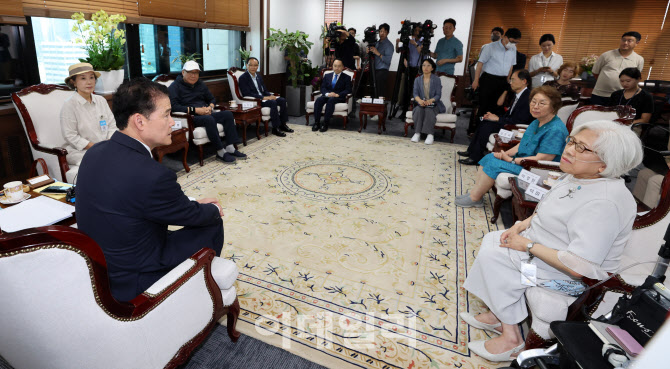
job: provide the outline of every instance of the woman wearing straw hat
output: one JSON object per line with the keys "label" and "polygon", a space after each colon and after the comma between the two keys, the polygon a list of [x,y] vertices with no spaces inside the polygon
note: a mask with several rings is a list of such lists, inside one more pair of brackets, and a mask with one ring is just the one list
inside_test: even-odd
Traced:
{"label": "woman wearing straw hat", "polygon": [[96,143],[110,138],[117,129],[114,117],[105,98],[93,94],[97,78],[101,75],[95,71],[90,63],[77,63],[69,67],[69,76],[65,79],[65,83],[77,92],[66,100],[61,111],[61,132],[67,143],[65,147],[68,153],[66,158],[69,165],[79,165],[86,151]]}

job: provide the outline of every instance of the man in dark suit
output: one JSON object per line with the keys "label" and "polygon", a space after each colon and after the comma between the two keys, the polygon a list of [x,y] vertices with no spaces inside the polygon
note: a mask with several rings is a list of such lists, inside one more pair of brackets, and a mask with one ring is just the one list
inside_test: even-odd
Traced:
{"label": "man in dark suit", "polygon": [[[78,175],[76,211],[78,227],[100,245],[107,263],[111,292],[118,301],[129,301],[143,292],[172,269],[203,247],[213,248],[218,256],[223,246],[222,210],[217,199],[211,198],[192,201],[183,193],[174,172],[152,158],[151,148],[171,144],[171,127],[175,124],[170,115],[171,105],[167,88],[144,78],[138,78],[121,84],[113,98],[113,111],[119,130],[109,140],[98,143],[88,150],[82,161]],[[168,231],[168,225],[184,226],[179,231]]]}
{"label": "man in dark suit", "polygon": [[258,99],[262,99],[262,107],[270,107],[270,118],[272,126],[272,134],[283,137],[287,136],[284,132],[295,132],[287,126],[288,116],[286,106],[286,100],[282,97],[278,97],[271,94],[264,85],[262,78],[257,72],[259,65],[258,59],[254,57],[250,57],[247,62],[247,71],[241,75],[238,82],[241,94],[245,97],[253,97]]}
{"label": "man in dark suit", "polygon": [[[345,73],[343,73],[344,67],[342,60],[336,59],[333,63],[333,73],[329,73],[325,75],[321,84],[321,95],[314,101],[314,124],[311,130],[315,131],[326,132],[328,129],[330,119],[331,119],[337,103],[342,103],[346,101],[346,96],[352,91],[351,78]],[[320,124],[320,117],[325,103],[324,121],[323,125]]]}
{"label": "man in dark suit", "polygon": [[459,162],[466,165],[476,165],[487,152],[486,145],[489,140],[490,134],[499,132],[506,124],[530,124],[534,118],[530,115],[529,101],[529,97],[532,86],[530,74],[526,69],[515,71],[512,75],[509,82],[511,91],[515,96],[509,109],[500,117],[490,112],[485,114],[481,123],[477,129],[469,146],[467,151],[457,152],[461,156],[467,156],[463,159],[459,159]]}

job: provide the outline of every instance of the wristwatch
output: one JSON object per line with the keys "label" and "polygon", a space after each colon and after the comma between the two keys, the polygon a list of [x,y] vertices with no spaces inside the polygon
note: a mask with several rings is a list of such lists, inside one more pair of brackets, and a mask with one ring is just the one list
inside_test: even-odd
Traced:
{"label": "wristwatch", "polygon": [[528,243],[526,247],[527,247],[527,253],[530,254],[531,254],[531,250],[534,246],[537,243],[535,242],[531,242],[529,243]]}

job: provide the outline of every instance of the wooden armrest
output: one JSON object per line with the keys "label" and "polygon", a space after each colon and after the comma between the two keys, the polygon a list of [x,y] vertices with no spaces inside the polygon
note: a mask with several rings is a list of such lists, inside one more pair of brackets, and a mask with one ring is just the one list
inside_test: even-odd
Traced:
{"label": "wooden armrest", "polygon": [[59,147],[53,147],[51,148],[43,146],[38,144],[34,144],[33,146],[36,150],[51,154],[56,155],[60,157],[62,156],[66,156],[68,152],[65,148]]}
{"label": "wooden armrest", "polygon": [[171,112],[171,116],[173,117],[186,118],[191,115],[186,112]]}
{"label": "wooden armrest", "polygon": [[550,164],[555,162],[543,161],[538,161],[530,159],[523,159],[520,164],[524,169],[529,170],[532,168],[545,169],[555,171],[560,171],[559,167],[560,163]]}
{"label": "wooden armrest", "polygon": [[41,167],[44,175],[49,175],[49,173],[47,165],[44,159],[40,158],[37,159],[33,161],[30,172],[29,177],[33,177],[37,176],[37,165],[39,164]]}

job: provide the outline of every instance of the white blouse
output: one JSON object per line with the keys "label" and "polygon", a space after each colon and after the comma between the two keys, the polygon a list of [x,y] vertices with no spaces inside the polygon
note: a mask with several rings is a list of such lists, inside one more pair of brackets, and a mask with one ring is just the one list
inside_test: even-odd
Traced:
{"label": "white blouse", "polygon": [[[561,55],[553,52],[552,53],[549,58],[545,57],[542,52],[532,56],[529,62],[529,73],[539,69],[543,67],[550,67],[552,70],[557,71],[563,63],[563,59]],[[533,88],[538,87],[542,85],[548,81],[554,80],[554,76],[550,73],[542,72],[544,73],[539,73],[532,78],[532,84]]]}
{"label": "white blouse", "polygon": [[[74,150],[81,151],[87,146],[89,142],[96,143],[109,139],[117,129],[114,117],[105,98],[98,95],[92,94],[92,102],[89,102],[76,92],[69,98],[65,102],[61,112],[61,130],[63,137],[67,143],[66,149],[70,152]],[[105,129],[101,129],[101,121],[105,121],[106,125]]]}

